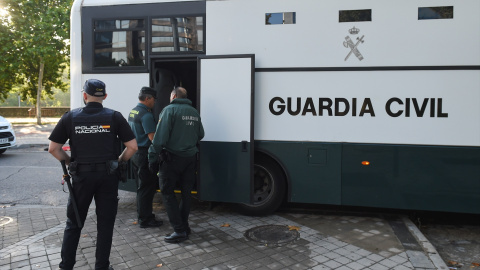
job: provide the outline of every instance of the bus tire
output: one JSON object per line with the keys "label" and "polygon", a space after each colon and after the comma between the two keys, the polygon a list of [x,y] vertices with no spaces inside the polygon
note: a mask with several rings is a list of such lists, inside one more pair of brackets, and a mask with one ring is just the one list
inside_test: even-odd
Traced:
{"label": "bus tire", "polygon": [[259,158],[255,157],[254,166],[254,185],[253,204],[238,204],[238,209],[242,214],[256,216],[262,216],[271,214],[277,210],[284,200],[286,185],[286,179],[280,166],[273,160],[267,157],[263,157]]}

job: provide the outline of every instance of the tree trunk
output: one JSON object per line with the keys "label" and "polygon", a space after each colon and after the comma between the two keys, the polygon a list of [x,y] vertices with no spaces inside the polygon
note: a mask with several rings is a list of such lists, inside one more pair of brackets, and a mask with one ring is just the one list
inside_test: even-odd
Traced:
{"label": "tree trunk", "polygon": [[37,93],[36,112],[37,120],[37,124],[39,125],[43,124],[41,122],[41,95],[43,83],[44,65],[43,58],[40,58],[40,64],[39,75]]}

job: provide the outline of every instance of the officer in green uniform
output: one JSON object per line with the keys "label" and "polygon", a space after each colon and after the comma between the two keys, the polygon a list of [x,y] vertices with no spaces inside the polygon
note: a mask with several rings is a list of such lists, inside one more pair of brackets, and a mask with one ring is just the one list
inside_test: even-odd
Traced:
{"label": "officer in green uniform", "polygon": [[156,96],[156,91],[149,87],[142,87],[138,96],[139,102],[136,107],[131,110],[128,118],[128,122],[136,138],[138,146],[138,150],[132,158],[132,166],[135,176],[137,188],[137,206],[138,222],[141,228],[154,227],[162,226],[163,222],[155,219],[155,216],[152,212],[152,207],[156,186],[158,179],[155,173],[150,172],[148,165],[148,149],[153,139],[156,125],[153,115],[151,111],[154,107]]}
{"label": "officer in green uniform", "polygon": [[[177,87],[171,92],[170,101],[171,104],[164,108],[160,115],[152,145],[149,151],[149,163],[154,164],[158,156],[160,161],[159,173],[161,191],[164,203],[170,223],[174,230],[173,233],[164,238],[167,243],[178,243],[188,239],[191,230],[189,226],[188,219],[191,203],[191,194],[196,178],[196,158],[198,150],[197,145],[204,136],[204,131],[198,111],[192,107],[192,103],[187,97],[187,90],[181,87]],[[178,202],[174,193],[174,189],[177,183],[181,191],[181,203]]]}

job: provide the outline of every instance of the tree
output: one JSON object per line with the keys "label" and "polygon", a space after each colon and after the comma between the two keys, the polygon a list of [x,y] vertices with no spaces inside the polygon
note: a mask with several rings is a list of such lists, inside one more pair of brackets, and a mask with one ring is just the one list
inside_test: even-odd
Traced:
{"label": "tree", "polygon": [[[4,44],[9,44],[5,48],[8,52],[8,58],[4,61],[2,56],[0,71],[5,71],[8,75],[0,77],[0,99],[4,99],[7,93],[15,85],[19,86],[22,99],[30,98],[36,101],[36,109],[37,123],[41,124],[40,102],[42,98],[42,91],[46,96],[51,96],[53,87],[66,91],[68,85],[62,81],[62,73],[69,61],[69,47],[67,43],[69,38],[69,18],[70,10],[73,0],[4,0],[5,5],[4,9],[8,12],[9,18],[2,19],[2,27],[0,33],[0,41]],[[5,53],[2,45],[2,53]]]}
{"label": "tree", "polygon": [[0,49],[0,101],[6,100],[9,90],[11,90],[15,83],[15,71],[17,68],[15,59],[13,55],[13,51],[14,51],[10,36],[11,36],[11,32],[8,26],[5,24],[6,18],[1,18],[0,25],[0,45],[1,43]]}

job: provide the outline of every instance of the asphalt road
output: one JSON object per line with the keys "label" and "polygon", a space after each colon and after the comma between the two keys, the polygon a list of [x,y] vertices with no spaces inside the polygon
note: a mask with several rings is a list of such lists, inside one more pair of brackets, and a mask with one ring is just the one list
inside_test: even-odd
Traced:
{"label": "asphalt road", "polygon": [[[35,147],[19,148],[18,149],[12,148],[7,150],[4,154],[0,155],[0,186],[2,187],[0,191],[0,204],[17,204],[46,205],[57,206],[66,205],[68,200],[67,186],[63,187],[61,183],[63,172],[59,161],[58,161],[45,150],[45,146],[33,146]],[[135,197],[135,193],[132,192],[120,191],[120,196],[127,197]],[[63,192],[64,187],[67,192]]]}
{"label": "asphalt road", "polygon": [[[10,149],[0,156],[0,205],[24,204],[57,206],[66,205],[68,198],[68,193],[63,192],[61,182],[62,170],[59,162],[44,150],[45,147],[35,146],[26,148]],[[401,214],[408,215],[435,247],[445,262],[453,269],[480,269],[480,215],[451,214],[443,213],[397,211]],[[318,211],[343,213],[362,212],[391,212],[390,210],[380,209],[356,208],[287,204],[282,207],[279,211],[290,212]],[[135,197],[135,193],[120,191],[120,197]]]}
{"label": "asphalt road", "polygon": [[421,231],[434,246],[446,263],[452,269],[480,269],[480,215],[455,214],[449,213],[420,213],[415,220],[417,226]]}

